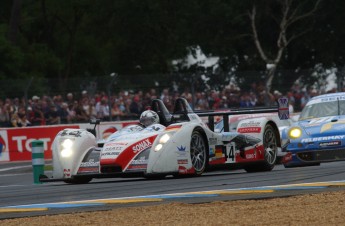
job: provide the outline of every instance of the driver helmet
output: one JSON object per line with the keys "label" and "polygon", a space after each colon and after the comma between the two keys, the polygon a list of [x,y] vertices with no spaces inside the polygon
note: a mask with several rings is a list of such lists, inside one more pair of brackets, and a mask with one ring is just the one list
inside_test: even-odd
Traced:
{"label": "driver helmet", "polygon": [[159,122],[159,117],[157,113],[151,110],[147,110],[143,112],[140,117],[140,122],[143,126],[147,127],[154,124],[158,124]]}

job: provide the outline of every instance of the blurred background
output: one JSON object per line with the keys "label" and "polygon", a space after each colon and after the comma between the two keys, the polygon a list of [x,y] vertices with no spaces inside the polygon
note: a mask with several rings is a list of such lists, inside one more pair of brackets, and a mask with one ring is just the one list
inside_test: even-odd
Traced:
{"label": "blurred background", "polygon": [[[345,13],[345,2],[340,0],[270,0],[264,1],[248,0],[244,1],[230,0],[168,0],[164,1],[150,0],[63,0],[59,1],[37,0],[2,0],[0,10],[0,126],[6,127],[13,126],[12,120],[14,116],[25,115],[30,125],[83,122],[92,117],[99,117],[105,120],[123,120],[137,118],[153,98],[161,98],[169,108],[177,97],[184,96],[195,110],[203,110],[274,105],[277,97],[287,96],[291,103],[291,111],[300,111],[311,97],[323,93],[344,91],[345,57]],[[40,121],[33,118],[35,114],[41,116]]]}

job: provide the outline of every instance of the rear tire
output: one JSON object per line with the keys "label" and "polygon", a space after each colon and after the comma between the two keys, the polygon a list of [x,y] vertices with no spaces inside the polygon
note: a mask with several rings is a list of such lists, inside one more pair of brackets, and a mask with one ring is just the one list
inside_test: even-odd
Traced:
{"label": "rear tire", "polygon": [[246,172],[255,172],[270,171],[274,168],[277,158],[278,145],[278,141],[279,137],[278,137],[276,132],[272,125],[268,124],[265,127],[263,137],[263,144],[265,152],[264,157],[264,162],[262,163],[258,163],[245,167]]}

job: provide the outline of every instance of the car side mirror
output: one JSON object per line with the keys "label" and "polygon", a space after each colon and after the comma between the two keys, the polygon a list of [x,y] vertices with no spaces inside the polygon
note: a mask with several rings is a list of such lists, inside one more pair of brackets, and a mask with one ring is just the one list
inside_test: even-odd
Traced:
{"label": "car side mirror", "polygon": [[297,122],[299,119],[300,115],[299,114],[295,114],[297,115],[294,115],[290,117],[293,122]]}

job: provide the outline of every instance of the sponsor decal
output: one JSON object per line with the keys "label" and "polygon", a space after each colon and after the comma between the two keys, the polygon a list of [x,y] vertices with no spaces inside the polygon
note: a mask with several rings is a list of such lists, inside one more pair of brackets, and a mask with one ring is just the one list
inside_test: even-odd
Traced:
{"label": "sponsor decal", "polygon": [[133,165],[147,165],[148,163],[148,159],[144,158],[146,157],[142,157],[139,159],[134,160],[130,163]]}
{"label": "sponsor decal", "polygon": [[240,124],[240,127],[259,127],[261,123],[259,122],[253,121],[249,121],[251,122],[245,122]]}
{"label": "sponsor decal", "polygon": [[77,173],[79,174],[80,173],[99,173],[99,168],[98,166],[96,167],[83,167],[79,168]]}
{"label": "sponsor decal", "polygon": [[246,159],[256,159],[256,153],[252,153],[254,154],[246,154]]}
{"label": "sponsor decal", "polygon": [[181,127],[181,125],[175,125],[173,126],[169,126],[164,130],[166,131],[179,130]]}
{"label": "sponsor decal", "polygon": [[117,156],[121,153],[119,152],[104,152],[106,153],[102,153],[101,156]]}
{"label": "sponsor decal", "polygon": [[110,127],[106,129],[102,132],[102,138],[104,139],[108,138],[111,134],[115,133],[117,130],[115,127]]}
{"label": "sponsor decal", "polygon": [[148,159],[146,155],[145,156],[141,156],[141,157],[132,161],[131,162],[131,163],[126,170],[130,171],[134,170],[138,170],[143,171],[141,170],[146,170],[148,162]]}
{"label": "sponsor decal", "polygon": [[177,150],[176,153],[177,151],[177,156],[181,157],[185,157],[187,155],[186,148],[187,147],[180,145],[182,146],[179,146],[178,145]]}
{"label": "sponsor decal", "polygon": [[226,155],[227,161],[225,162],[230,163],[236,162],[235,161],[235,144],[236,143],[232,142],[226,145]]}
{"label": "sponsor decal", "polygon": [[284,156],[283,155],[282,163],[287,163],[291,161],[292,161],[292,154],[293,153],[289,152]]}
{"label": "sponsor decal", "polygon": [[319,145],[321,147],[336,146],[340,146],[341,145],[341,141],[332,141],[328,142],[320,142]]}
{"label": "sponsor decal", "polygon": [[102,150],[105,152],[114,151],[121,151],[125,148],[122,146],[115,146],[111,147],[106,147]]}
{"label": "sponsor decal", "polygon": [[144,170],[148,167],[145,165],[132,165],[128,166],[127,170],[129,171],[134,170]]}
{"label": "sponsor decal", "polygon": [[195,169],[193,168],[189,168],[189,169],[184,166],[179,166],[178,171],[180,174],[191,174],[195,173]]}
{"label": "sponsor decal", "polygon": [[345,124],[345,120],[340,120],[336,122],[330,122],[323,125],[322,126],[320,130],[321,134],[322,133],[326,131],[330,130],[334,127],[340,127],[337,125],[344,124]]}
{"label": "sponsor decal", "polygon": [[210,148],[209,151],[209,155],[213,155],[212,156],[215,154],[214,149],[215,148]]}
{"label": "sponsor decal", "polygon": [[334,136],[321,137],[313,138],[305,138],[301,140],[301,143],[305,143],[314,142],[322,141],[337,140],[341,140],[345,138],[345,135],[336,135]]}
{"label": "sponsor decal", "polygon": [[71,177],[71,170],[69,169],[65,169],[63,170],[64,178],[68,177],[66,178],[69,178]]}
{"label": "sponsor decal", "polygon": [[126,146],[129,144],[125,142],[110,142],[112,143],[107,143],[104,145],[105,147],[112,146]]}
{"label": "sponsor decal", "polygon": [[331,97],[327,97],[321,98],[321,102],[327,102],[341,100],[345,100],[345,96],[335,96]]}
{"label": "sponsor decal", "polygon": [[261,131],[261,127],[247,127],[245,128],[239,128],[238,131],[240,133],[260,133]]}
{"label": "sponsor decal", "polygon": [[186,151],[186,147],[183,147],[182,145],[179,147],[177,147],[178,151],[181,152],[185,152]]}
{"label": "sponsor decal", "polygon": [[179,164],[188,164],[188,159],[178,159],[177,162]]}
{"label": "sponsor decal", "polygon": [[209,145],[216,145],[217,143],[217,138],[209,138]]}
{"label": "sponsor decal", "polygon": [[154,125],[148,128],[145,128],[146,131],[151,132],[158,131],[164,128],[157,126],[159,125]]}
{"label": "sponsor decal", "polygon": [[134,153],[140,152],[146,149],[151,147],[152,145],[152,144],[149,139],[145,139],[147,140],[142,141],[139,143],[133,146],[132,149]]}
{"label": "sponsor decal", "polygon": [[225,147],[221,145],[217,145],[216,147],[215,145],[215,157],[218,158],[222,158],[223,156],[223,147]]}
{"label": "sponsor decal", "polygon": [[289,119],[289,103],[288,98],[284,97],[278,99],[278,113],[279,119],[283,120],[285,119]]}
{"label": "sponsor decal", "polygon": [[241,121],[245,119],[257,118],[264,117],[275,117],[276,115],[276,113],[260,113],[256,114],[246,114],[239,116],[231,116],[230,118],[230,122],[234,122]]}
{"label": "sponsor decal", "polygon": [[71,131],[69,130],[63,130],[60,135],[61,136],[68,136],[81,137],[82,131],[78,130]]}
{"label": "sponsor decal", "polygon": [[92,167],[99,166],[99,161],[95,161],[94,159],[90,159],[86,162],[82,162],[80,166],[81,167]]}

